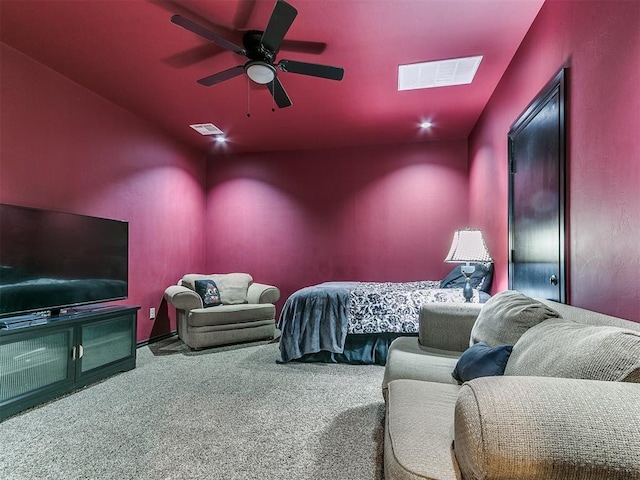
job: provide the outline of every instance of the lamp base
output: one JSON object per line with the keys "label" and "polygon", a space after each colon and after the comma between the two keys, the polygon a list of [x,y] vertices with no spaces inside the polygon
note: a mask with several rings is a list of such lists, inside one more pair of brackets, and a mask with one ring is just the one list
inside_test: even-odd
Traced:
{"label": "lamp base", "polygon": [[465,285],[463,289],[463,295],[465,299],[465,302],[470,303],[473,296],[473,289],[470,283],[471,276],[475,270],[475,266],[469,264],[461,266],[461,271],[465,277],[466,281],[465,280]]}

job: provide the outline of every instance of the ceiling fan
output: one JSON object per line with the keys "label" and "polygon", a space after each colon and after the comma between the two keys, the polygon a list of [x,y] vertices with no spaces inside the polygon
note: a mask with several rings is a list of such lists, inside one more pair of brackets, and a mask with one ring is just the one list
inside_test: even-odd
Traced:
{"label": "ceiling fan", "polygon": [[340,81],[344,74],[343,68],[325,65],[283,59],[275,64],[275,58],[280,49],[286,34],[298,13],[295,8],[283,0],[277,0],[267,25],[264,31],[252,30],[246,32],[243,36],[243,46],[239,46],[214,32],[180,15],[171,16],[171,22],[232,52],[246,57],[250,59],[245,63],[197,80],[201,85],[210,86],[220,83],[245,73],[253,81],[258,84],[265,85],[271,93],[277,106],[283,108],[291,106],[291,101],[278,77],[279,71],[323,78]]}

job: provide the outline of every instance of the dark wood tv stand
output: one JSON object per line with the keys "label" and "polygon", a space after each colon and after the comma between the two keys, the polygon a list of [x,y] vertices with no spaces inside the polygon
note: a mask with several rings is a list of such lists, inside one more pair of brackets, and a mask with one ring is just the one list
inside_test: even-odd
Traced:
{"label": "dark wood tv stand", "polygon": [[27,323],[0,330],[0,421],[16,413],[77,389],[119,372],[134,369],[136,364],[136,324],[138,307],[125,307],[117,306],[95,307],[91,309],[81,309],[50,317],[33,317],[33,321],[29,322],[29,317],[24,317]]}

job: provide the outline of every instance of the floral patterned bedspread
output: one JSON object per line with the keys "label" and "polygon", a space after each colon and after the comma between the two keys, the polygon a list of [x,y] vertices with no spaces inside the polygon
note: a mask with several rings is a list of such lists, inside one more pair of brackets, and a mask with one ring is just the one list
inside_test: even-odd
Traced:
{"label": "floral patterned bedspread", "polygon": [[[419,329],[419,310],[423,304],[433,302],[449,302],[464,303],[464,299],[461,288],[439,289],[440,281],[420,281],[403,283],[349,282],[328,282],[303,288],[293,293],[286,301],[280,314],[277,326],[281,331],[281,338],[279,344],[281,354],[280,361],[285,363],[308,354],[324,351],[335,353],[343,353],[347,334],[374,334],[386,332],[405,334],[416,334]],[[472,302],[483,302],[489,299],[489,294],[475,290]]]}
{"label": "floral patterned bedspread", "polygon": [[[419,281],[402,283],[382,282],[358,282],[357,287],[350,291],[348,322],[348,334],[362,334],[386,332],[401,333],[419,333],[419,312],[422,305],[427,303],[442,302],[465,303],[461,288],[449,289],[440,289],[440,281]],[[474,295],[471,301],[477,303],[482,300],[478,291],[474,289]]]}

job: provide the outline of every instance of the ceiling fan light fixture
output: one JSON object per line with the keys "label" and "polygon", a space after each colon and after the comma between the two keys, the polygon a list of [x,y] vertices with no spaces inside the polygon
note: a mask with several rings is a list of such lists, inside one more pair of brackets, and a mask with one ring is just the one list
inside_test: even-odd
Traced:
{"label": "ceiling fan light fixture", "polygon": [[258,84],[266,84],[270,83],[275,79],[276,75],[276,71],[275,67],[267,63],[260,61],[252,61],[248,62],[245,68],[246,73],[251,80]]}

